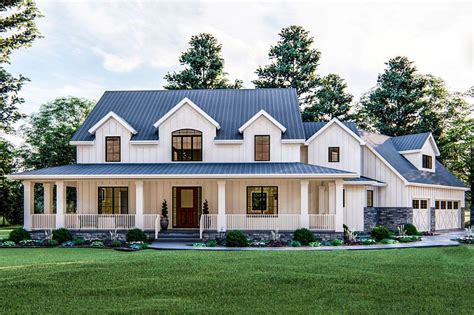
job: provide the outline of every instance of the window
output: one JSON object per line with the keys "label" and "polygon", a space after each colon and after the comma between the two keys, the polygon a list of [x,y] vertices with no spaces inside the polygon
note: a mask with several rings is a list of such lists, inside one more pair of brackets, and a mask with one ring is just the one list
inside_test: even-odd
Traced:
{"label": "window", "polygon": [[202,132],[196,130],[190,129],[181,129],[183,130],[174,131],[172,134],[172,161],[202,161]]}
{"label": "window", "polygon": [[329,147],[328,150],[328,162],[339,162],[340,160],[340,152],[339,147]]}
{"label": "window", "polygon": [[452,201],[447,201],[447,209],[453,209],[453,206]]}
{"label": "window", "polygon": [[278,214],[278,187],[274,186],[247,186],[247,214]]}
{"label": "window", "polygon": [[422,167],[428,169],[432,169],[432,156],[426,155],[422,155]]}
{"label": "window", "polygon": [[128,214],[128,187],[98,187],[98,214]]}
{"label": "window", "polygon": [[415,209],[428,209],[428,200],[426,199],[413,199],[412,202],[412,208]]}
{"label": "window", "polygon": [[441,209],[446,209],[446,201],[441,201]]}
{"label": "window", "polygon": [[106,137],[106,158],[105,156],[106,162],[120,162],[121,160],[121,141],[119,136],[115,136],[111,137]]}
{"label": "window", "polygon": [[453,209],[459,209],[459,204],[456,200],[454,203],[453,201]]}
{"label": "window", "polygon": [[439,201],[435,201],[435,209],[440,209],[440,202]]}
{"label": "window", "polygon": [[270,161],[270,136],[268,135],[255,135],[254,143],[255,161]]}
{"label": "window", "polygon": [[373,190],[367,190],[367,207],[372,207],[374,206],[373,197]]}

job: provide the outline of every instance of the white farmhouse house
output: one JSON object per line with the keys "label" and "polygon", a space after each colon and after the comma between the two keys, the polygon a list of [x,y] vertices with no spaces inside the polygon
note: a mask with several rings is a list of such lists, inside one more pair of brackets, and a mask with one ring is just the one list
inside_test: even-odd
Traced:
{"label": "white farmhouse house", "polygon": [[[201,233],[218,232],[237,229],[247,231],[292,231],[303,226],[319,233],[340,233],[344,224],[356,231],[367,231],[378,223],[394,229],[401,223],[413,222],[421,231],[460,228],[466,187],[435,159],[440,152],[430,132],[394,138],[361,130],[353,123],[334,120],[327,122],[302,122],[295,89],[263,89],[233,90],[106,91],[69,143],[77,147],[77,164],[27,171],[7,176],[24,182],[24,226],[31,231],[63,227],[74,230],[102,230],[139,228],[158,231],[162,203],[165,199],[169,207],[169,229],[200,229]],[[42,185],[44,189],[44,209],[34,209],[34,184]],[[204,200],[209,204],[209,214],[201,214]]]}

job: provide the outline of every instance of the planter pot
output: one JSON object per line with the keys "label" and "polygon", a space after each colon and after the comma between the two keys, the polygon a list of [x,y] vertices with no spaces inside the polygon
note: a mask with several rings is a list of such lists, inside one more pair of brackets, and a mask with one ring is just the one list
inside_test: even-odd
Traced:
{"label": "planter pot", "polygon": [[160,222],[161,228],[161,230],[167,230],[169,223],[168,218],[166,217],[162,217]]}

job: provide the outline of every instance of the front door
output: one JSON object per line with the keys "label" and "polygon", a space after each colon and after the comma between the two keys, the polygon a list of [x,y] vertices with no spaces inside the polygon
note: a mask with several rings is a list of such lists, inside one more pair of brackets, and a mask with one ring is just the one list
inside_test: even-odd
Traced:
{"label": "front door", "polygon": [[199,187],[176,187],[174,191],[176,195],[174,199],[176,202],[176,222],[175,227],[180,228],[198,228],[198,218],[199,214],[198,212],[199,206],[198,202],[199,198]]}

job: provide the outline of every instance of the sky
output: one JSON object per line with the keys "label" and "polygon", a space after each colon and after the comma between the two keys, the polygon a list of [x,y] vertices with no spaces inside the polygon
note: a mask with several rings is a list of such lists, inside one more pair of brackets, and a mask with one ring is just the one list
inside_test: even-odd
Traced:
{"label": "sky", "polygon": [[27,114],[37,111],[42,103],[64,96],[77,96],[98,100],[105,90],[132,90],[163,89],[165,73],[181,69],[178,60],[181,52],[187,49],[190,36],[202,32],[211,32],[222,44],[226,71],[231,79],[242,78],[245,87],[251,88],[257,66],[268,64],[268,49],[279,40],[278,33],[282,28],[294,24],[303,26],[314,38],[314,45],[321,53],[318,75],[337,73],[347,81],[349,91],[357,98],[376,84],[377,75],[383,71],[387,60],[398,55],[403,55],[414,61],[420,72],[433,74],[444,79],[451,90],[464,91],[473,85],[473,6],[471,1],[423,1],[373,2],[353,1],[349,2],[247,1],[70,1],[37,0],[38,6],[44,17],[38,20],[37,24],[44,37],[34,42],[32,47],[15,52],[7,69],[14,74],[22,74],[30,79],[21,92],[26,101],[21,110]]}

